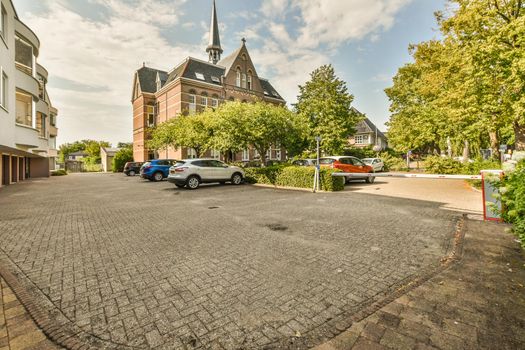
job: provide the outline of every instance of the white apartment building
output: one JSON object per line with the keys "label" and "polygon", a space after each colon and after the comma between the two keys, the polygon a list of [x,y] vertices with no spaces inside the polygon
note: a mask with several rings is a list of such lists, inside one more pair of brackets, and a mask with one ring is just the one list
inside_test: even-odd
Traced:
{"label": "white apartment building", "polygon": [[0,187],[19,182],[29,178],[49,176],[51,170],[55,168],[57,153],[56,145],[57,129],[56,119],[58,112],[51,104],[46,87],[49,72],[37,62],[40,46],[40,41],[33,31],[20,21],[11,0],[0,0],[1,5],[0,28]]}

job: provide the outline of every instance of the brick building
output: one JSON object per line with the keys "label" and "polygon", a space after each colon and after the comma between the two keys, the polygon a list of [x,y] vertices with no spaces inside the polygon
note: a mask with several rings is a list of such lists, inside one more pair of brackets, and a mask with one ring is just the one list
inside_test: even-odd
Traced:
{"label": "brick building", "polygon": [[[226,101],[233,101],[252,102],[258,100],[281,105],[286,103],[268,80],[259,77],[246,46],[246,40],[242,39],[240,47],[228,56],[220,59],[223,52],[220,41],[215,1],[213,2],[209,44],[206,50],[208,54],[208,61],[188,57],[168,72],[144,66],[135,72],[134,78],[132,99],[133,109],[133,148],[135,161],[144,161],[157,158],[164,159],[181,159],[194,157],[194,151],[190,149],[173,149],[157,152],[148,149],[144,146],[148,136],[147,129],[182,114],[189,115],[201,112],[206,108],[213,108]],[[260,156],[253,150],[246,150],[230,156],[237,161],[248,161]],[[280,160],[286,155],[280,150],[274,149],[266,156],[270,159]],[[207,156],[220,159],[219,153],[212,150]]]}
{"label": "brick building", "polygon": [[29,178],[49,176],[51,170],[55,169],[57,153],[56,142],[58,131],[56,121],[58,110],[52,106],[46,87],[48,76],[47,70],[37,62],[40,48],[40,41],[33,31],[20,20],[11,0],[0,0],[0,187],[16,183]]}

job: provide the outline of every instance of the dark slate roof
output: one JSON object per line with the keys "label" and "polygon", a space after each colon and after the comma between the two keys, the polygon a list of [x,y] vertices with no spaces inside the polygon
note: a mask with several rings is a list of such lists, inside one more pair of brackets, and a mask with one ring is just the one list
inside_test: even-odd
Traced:
{"label": "dark slate roof", "polygon": [[370,128],[374,134],[377,132],[377,134],[381,137],[386,139],[386,137],[368,118],[365,118],[364,121]]}
{"label": "dark slate roof", "polygon": [[151,93],[155,93],[157,90],[156,82],[157,72],[168,75],[166,72],[159,70],[147,67],[141,67],[137,72],[141,90],[142,92]]}
{"label": "dark slate roof", "polygon": [[276,90],[270,83],[268,80],[261,78],[259,78],[261,85],[264,91],[266,91],[268,94],[269,95],[265,94],[265,97],[268,97],[284,100]]}
{"label": "dark slate roof", "polygon": [[69,153],[68,156],[86,156],[89,154],[84,151],[76,151],[78,152]]}
{"label": "dark slate roof", "polygon": [[[219,86],[221,85],[220,81],[222,75],[223,76],[225,72],[224,68],[213,64],[191,58],[189,58],[185,70],[184,68],[183,77],[185,78],[217,85]],[[196,77],[196,73],[200,73],[204,75],[204,80],[199,79]],[[217,77],[219,80],[218,84],[212,80],[212,76]]]}

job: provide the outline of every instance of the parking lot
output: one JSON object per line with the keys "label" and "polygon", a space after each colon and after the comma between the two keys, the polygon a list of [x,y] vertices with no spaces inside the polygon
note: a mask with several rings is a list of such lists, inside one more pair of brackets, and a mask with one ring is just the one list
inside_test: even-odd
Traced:
{"label": "parking lot", "polygon": [[449,251],[459,213],[439,209],[440,203],[348,192],[315,194],[255,187],[205,185],[195,191],[177,189],[167,182],[155,183],[117,174],[82,174],[31,182],[3,189],[0,193],[0,258],[5,258],[6,266],[30,292],[36,303],[88,342],[102,344],[108,348],[150,348],[155,349],[200,348],[248,349],[265,348],[307,348],[321,343],[344,331],[351,315],[436,265]]}

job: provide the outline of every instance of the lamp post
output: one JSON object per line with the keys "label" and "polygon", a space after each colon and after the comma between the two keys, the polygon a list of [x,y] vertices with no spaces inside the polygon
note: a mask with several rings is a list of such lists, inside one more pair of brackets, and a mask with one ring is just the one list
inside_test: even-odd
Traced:
{"label": "lamp post", "polygon": [[316,164],[314,182],[314,186],[313,191],[314,193],[320,190],[320,142],[322,141],[322,137],[320,136],[315,137],[316,143]]}

